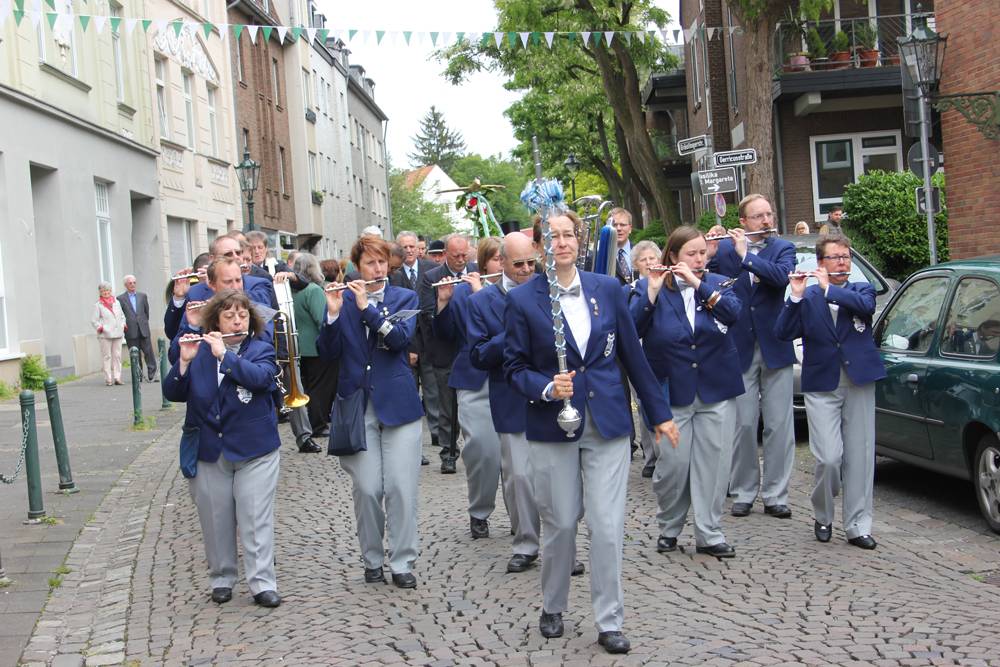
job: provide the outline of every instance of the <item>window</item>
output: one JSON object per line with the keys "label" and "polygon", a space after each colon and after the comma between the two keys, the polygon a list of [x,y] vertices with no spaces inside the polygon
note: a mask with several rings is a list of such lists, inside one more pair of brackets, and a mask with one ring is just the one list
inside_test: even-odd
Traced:
{"label": "window", "polygon": [[692,72],[692,87],[694,95],[696,108],[701,102],[701,82],[699,62],[699,56],[698,33],[697,24],[694,25],[693,34],[690,44],[691,50]]}
{"label": "window", "polygon": [[2,245],[0,245],[0,351],[7,351],[8,345],[5,290],[3,274],[3,266]]}
{"label": "window", "polygon": [[272,89],[273,101],[276,106],[279,106],[280,93],[279,72],[278,62],[276,58],[272,58],[271,68],[272,82]]}
{"label": "window", "polygon": [[183,86],[187,132],[187,145],[189,149],[195,150],[196,146],[195,135],[196,137],[196,126],[194,112],[194,78],[192,74],[188,72],[182,72]]}
{"label": "window", "polygon": [[729,47],[730,65],[729,69],[730,85],[730,103],[734,114],[738,114],[739,110],[738,97],[737,67],[736,56],[734,41],[735,41],[733,28],[737,25],[730,7],[728,13],[729,37]]}
{"label": "window", "polygon": [[881,348],[917,352],[926,352],[929,348],[935,332],[942,303],[947,292],[949,282],[948,278],[936,276],[915,281],[909,285],[892,306],[891,310],[882,321],[876,333],[876,339]]}
{"label": "window", "polygon": [[322,96],[321,79],[317,74],[316,70],[313,70],[313,82],[316,88],[315,92],[315,96],[313,102],[317,109],[321,108],[321,100]]}
{"label": "window", "polygon": [[42,11],[42,19],[36,25],[36,29],[38,44],[38,56],[40,61],[46,62],[46,53],[47,39],[44,26],[49,24],[47,14],[54,14],[56,18],[51,25],[51,39],[57,48],[56,52],[59,57],[50,63],[66,71],[76,78],[78,74],[75,44],[75,31],[73,19],[76,15],[71,0],[55,0],[49,4],[51,11]]}
{"label": "window", "polygon": [[335,164],[331,156],[327,155],[326,188],[328,192],[333,193],[335,188],[334,187]]}
{"label": "window", "polygon": [[318,190],[317,185],[318,176],[317,171],[317,155],[312,152],[308,152],[309,160],[309,175],[310,189],[314,191]]}
{"label": "window", "polygon": [[279,181],[280,193],[285,196],[286,192],[286,155],[284,147],[279,147]]}
{"label": "window", "polygon": [[[111,31],[114,64],[115,70],[116,93],[118,102],[125,102],[125,96],[124,59],[121,43],[121,32],[120,31]],[[122,14],[121,7],[112,5],[110,9],[110,15],[113,17],[121,18]]]}
{"label": "window", "polygon": [[309,110],[312,106],[311,93],[312,87],[311,89],[310,75],[308,70],[302,69],[302,86],[305,110]]}
{"label": "window", "polygon": [[236,64],[239,81],[244,82],[245,80],[245,75],[243,49],[242,35],[237,41],[235,53],[236,59]]}
{"label": "window", "polygon": [[249,152],[249,130],[243,127],[242,132],[243,148],[243,152],[245,153]]}
{"label": "window", "polygon": [[167,216],[170,265],[176,267],[184,267],[191,266],[194,254],[192,250],[196,222],[179,218]]}
{"label": "window", "polygon": [[994,282],[979,278],[965,278],[958,285],[943,329],[944,335],[940,345],[941,353],[962,355],[983,358],[992,358],[997,354],[1000,337],[1000,290]]}
{"label": "window", "polygon": [[345,189],[348,201],[349,202],[353,201],[352,179],[350,171],[350,166],[345,166],[345,170],[346,174],[345,179]]}
{"label": "window", "polygon": [[818,136],[810,137],[814,209],[815,221],[821,221],[832,206],[842,203],[844,187],[857,181],[860,175],[872,170],[900,171],[902,163],[901,134],[897,131]]}
{"label": "window", "polygon": [[323,153],[319,153],[318,158],[319,180],[318,178],[319,185],[319,189],[326,190],[327,175],[327,166],[325,157]]}
{"label": "window", "polygon": [[708,38],[705,26],[701,28],[701,35],[702,60],[704,72],[704,84],[706,111],[708,115],[708,125],[711,126],[711,105],[710,86],[711,82],[708,43]]}
{"label": "window", "polygon": [[344,92],[340,92],[340,103],[341,117],[343,120],[342,126],[345,128],[347,127],[349,115],[347,109]]}
{"label": "window", "polygon": [[110,209],[109,185],[101,182],[95,182],[95,203],[98,231],[98,248],[100,272],[100,279],[113,285],[115,284],[113,265],[113,260]]}
{"label": "window", "polygon": [[217,110],[217,89],[209,84],[207,87],[207,98],[208,118],[210,137],[210,151],[212,156],[219,156],[218,135]]}
{"label": "window", "polygon": [[333,105],[333,101],[332,88],[329,82],[326,85],[326,101],[327,113],[331,118],[335,118],[335,111]]}
{"label": "window", "polygon": [[157,104],[160,126],[160,136],[166,139],[170,139],[169,110],[167,86],[167,65],[165,59],[161,57],[155,57],[155,79]]}

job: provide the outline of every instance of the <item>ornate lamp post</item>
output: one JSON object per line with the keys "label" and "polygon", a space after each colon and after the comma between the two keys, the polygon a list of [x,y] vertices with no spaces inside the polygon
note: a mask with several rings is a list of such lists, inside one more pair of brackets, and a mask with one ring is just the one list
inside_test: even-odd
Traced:
{"label": "ornate lamp post", "polygon": [[250,158],[248,146],[244,152],[243,161],[234,167],[237,173],[241,190],[245,197],[247,206],[248,216],[248,223],[247,230],[250,231],[254,230],[253,208],[254,204],[253,197],[259,182],[260,164]]}
{"label": "ornate lamp post", "polygon": [[929,100],[939,80],[948,36],[940,35],[927,26],[926,14],[914,17],[912,32],[907,36],[898,38],[899,46],[902,59],[918,92],[921,152],[923,159],[924,203],[926,216],[931,265],[937,264],[936,236],[932,200],[930,160],[929,155]]}
{"label": "ornate lamp post", "polygon": [[574,203],[576,200],[575,185],[575,176],[581,165],[573,153],[570,153],[566,160],[564,162],[564,166],[570,174],[571,182],[571,199]]}

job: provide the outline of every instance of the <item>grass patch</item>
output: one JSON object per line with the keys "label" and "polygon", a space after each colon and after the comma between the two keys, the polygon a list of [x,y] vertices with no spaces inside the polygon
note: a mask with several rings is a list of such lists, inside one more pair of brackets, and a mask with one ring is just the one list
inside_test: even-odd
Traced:
{"label": "grass patch", "polygon": [[132,431],[150,431],[156,427],[156,417],[153,415],[146,415],[139,424],[134,424],[130,427]]}
{"label": "grass patch", "polygon": [[62,384],[75,381],[79,379],[79,376],[74,374],[70,374],[63,377],[57,378],[57,384]]}
{"label": "grass patch", "polygon": [[980,583],[986,583],[986,576],[982,574],[976,573],[970,573],[970,577],[976,581]]}
{"label": "grass patch", "polygon": [[8,578],[0,578],[0,589],[6,588],[12,585],[13,585],[14,581]]}
{"label": "grass patch", "polygon": [[18,388],[16,384],[14,386],[3,381],[0,381],[0,400],[6,400],[14,398],[18,396]]}
{"label": "grass patch", "polygon": [[48,584],[52,589],[57,588],[61,586],[62,582],[62,578],[58,576],[54,577],[50,577],[48,580]]}
{"label": "grass patch", "polygon": [[62,523],[62,520],[52,516],[45,516],[38,521],[41,523],[47,525],[58,525]]}
{"label": "grass patch", "polygon": [[59,565],[53,572],[58,575],[62,575],[69,574],[73,570],[65,565]]}

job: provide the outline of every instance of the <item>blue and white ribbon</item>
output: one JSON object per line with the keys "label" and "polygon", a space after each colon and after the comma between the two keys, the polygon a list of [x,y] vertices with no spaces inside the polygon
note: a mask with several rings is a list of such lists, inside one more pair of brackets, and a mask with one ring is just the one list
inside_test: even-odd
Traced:
{"label": "blue and white ribbon", "polygon": [[561,213],[567,210],[562,187],[559,181],[555,179],[547,179],[541,180],[535,179],[528,182],[520,195],[520,199],[525,206],[534,213],[538,213],[544,210]]}

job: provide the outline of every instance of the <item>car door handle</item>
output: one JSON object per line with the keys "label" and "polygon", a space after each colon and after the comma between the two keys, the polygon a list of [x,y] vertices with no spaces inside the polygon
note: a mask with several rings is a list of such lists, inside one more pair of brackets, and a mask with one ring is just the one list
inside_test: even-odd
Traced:
{"label": "car door handle", "polygon": [[919,378],[917,374],[913,373],[906,375],[906,382],[908,383],[915,384],[919,382]]}

